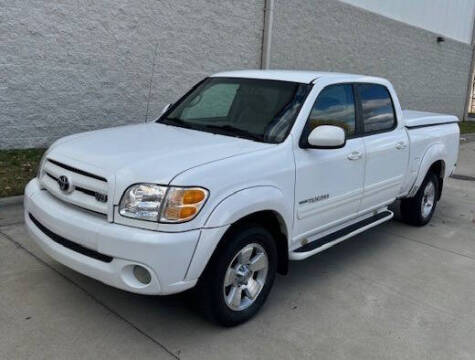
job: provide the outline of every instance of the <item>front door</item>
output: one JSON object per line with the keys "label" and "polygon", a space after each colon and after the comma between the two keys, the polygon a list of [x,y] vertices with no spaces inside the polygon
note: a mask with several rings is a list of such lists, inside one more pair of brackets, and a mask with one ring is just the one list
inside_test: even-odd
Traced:
{"label": "front door", "polygon": [[342,127],[345,131],[347,136],[347,141],[344,147],[337,149],[307,149],[299,148],[295,150],[296,171],[294,241],[301,240],[307,237],[312,237],[355,216],[359,208],[363,189],[365,153],[363,139],[354,137],[356,129],[356,116],[353,86],[349,84],[338,84],[328,86],[322,90],[318,96],[307,121],[305,133],[309,133],[312,129],[320,125],[334,125]]}

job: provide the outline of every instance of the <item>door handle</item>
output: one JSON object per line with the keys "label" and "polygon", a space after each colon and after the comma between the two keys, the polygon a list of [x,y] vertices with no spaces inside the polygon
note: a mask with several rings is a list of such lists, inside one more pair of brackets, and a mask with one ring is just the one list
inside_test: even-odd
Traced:
{"label": "door handle", "polygon": [[348,155],[347,158],[350,160],[357,160],[361,158],[362,157],[362,153],[357,151],[354,151]]}
{"label": "door handle", "polygon": [[396,149],[401,150],[406,148],[407,146],[405,142],[401,141],[402,142],[398,142],[396,145]]}

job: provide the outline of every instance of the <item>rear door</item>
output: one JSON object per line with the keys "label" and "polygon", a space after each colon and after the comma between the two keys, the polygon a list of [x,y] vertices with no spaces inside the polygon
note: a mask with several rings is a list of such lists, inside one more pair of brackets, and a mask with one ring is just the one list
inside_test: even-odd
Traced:
{"label": "rear door", "polygon": [[379,84],[358,84],[355,88],[360,112],[362,137],[366,153],[366,159],[363,197],[361,202],[360,211],[367,211],[381,207],[390,203],[398,196],[404,179],[409,153],[408,138],[404,127],[398,124],[394,105],[391,95],[386,86]]}
{"label": "rear door", "polygon": [[295,233],[298,238],[314,235],[341,223],[354,216],[358,211],[363,190],[364,162],[365,158],[363,140],[356,137],[356,111],[353,88],[352,84],[337,84],[328,86],[321,90],[313,106],[302,134],[307,134],[316,127],[322,125],[333,125],[341,127],[345,130],[347,137],[346,146],[336,149],[316,149],[299,147],[295,151],[296,173],[295,200]]}

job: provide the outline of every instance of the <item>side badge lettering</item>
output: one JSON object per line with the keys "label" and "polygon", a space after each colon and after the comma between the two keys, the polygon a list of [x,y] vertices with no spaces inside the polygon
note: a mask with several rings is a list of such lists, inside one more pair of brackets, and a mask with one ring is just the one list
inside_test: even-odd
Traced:
{"label": "side badge lettering", "polygon": [[318,195],[312,198],[306,199],[299,202],[299,205],[301,205],[313,203],[320,201],[325,200],[329,198],[329,194],[321,194],[323,195]]}

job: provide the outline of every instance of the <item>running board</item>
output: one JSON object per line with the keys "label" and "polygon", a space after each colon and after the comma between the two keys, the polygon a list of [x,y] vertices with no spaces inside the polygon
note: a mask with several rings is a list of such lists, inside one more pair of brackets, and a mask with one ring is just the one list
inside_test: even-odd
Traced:
{"label": "running board", "polygon": [[290,253],[288,258],[291,260],[302,260],[327,249],[339,243],[364,231],[376,226],[393,218],[394,214],[392,211],[386,210],[349,226],[327,235],[321,238],[306,244]]}

